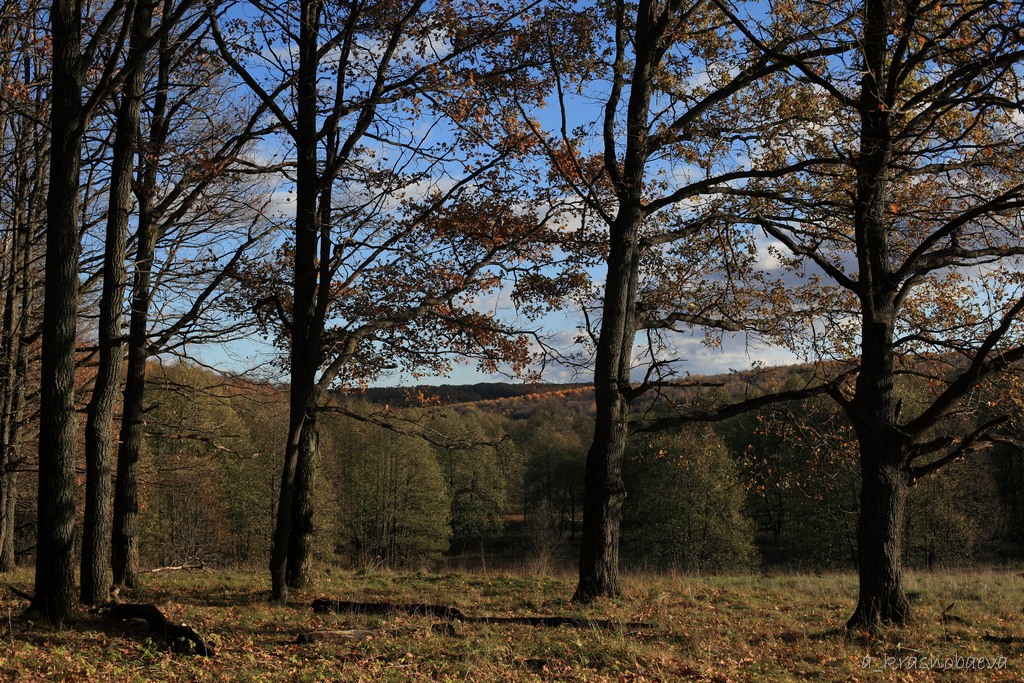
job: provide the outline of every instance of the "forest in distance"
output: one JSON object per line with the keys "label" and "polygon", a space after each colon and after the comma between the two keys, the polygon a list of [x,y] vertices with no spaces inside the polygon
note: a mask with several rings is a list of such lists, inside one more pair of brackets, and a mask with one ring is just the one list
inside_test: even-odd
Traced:
{"label": "forest in distance", "polygon": [[[289,607],[333,566],[380,568],[529,562],[576,571],[567,604],[583,613],[624,597],[624,568],[706,575],[718,571],[849,570],[857,583],[845,624],[850,632],[908,625],[921,606],[906,569],[1018,565],[1024,538],[1024,4],[1007,0],[772,0],[286,0],[51,0],[0,1],[0,573],[30,562],[34,578],[25,613],[32,624],[65,625],[139,588],[145,570],[160,566],[260,566],[273,606]],[[375,400],[371,385],[453,375],[461,365],[530,389],[419,390]],[[750,366],[718,377],[695,375],[695,361],[715,349]],[[569,376],[587,385],[543,385]]]}
{"label": "forest in distance", "polygon": [[[367,389],[335,395],[325,417],[317,484],[315,566],[359,569],[504,568],[546,571],[571,569],[578,554],[586,451],[595,413],[589,385],[481,384],[474,385]],[[630,492],[624,509],[623,562],[632,570],[691,574],[757,571],[844,571],[856,567],[857,464],[848,421],[825,401],[770,408],[710,426],[696,426],[635,441],[626,460],[624,479]],[[140,468],[140,557],[145,569],[173,566],[248,568],[261,565],[267,556],[287,417],[285,389],[218,374],[193,364],[154,365],[149,374],[147,429]],[[906,565],[924,570],[1017,564],[1024,558],[1024,467],[1016,446],[988,450],[980,464],[953,466],[914,489],[907,512]],[[708,401],[710,392],[770,391],[778,383],[796,383],[807,368],[793,367],[705,378],[715,389],[686,389],[688,402]],[[31,560],[34,541],[34,496],[23,490],[18,507],[16,553],[22,562]]]}

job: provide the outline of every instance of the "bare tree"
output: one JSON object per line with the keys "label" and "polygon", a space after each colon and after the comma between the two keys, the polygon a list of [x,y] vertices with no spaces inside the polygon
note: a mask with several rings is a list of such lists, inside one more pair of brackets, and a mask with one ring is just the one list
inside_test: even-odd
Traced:
{"label": "bare tree", "polygon": [[203,10],[185,13],[185,4],[166,4],[157,43],[153,44],[141,115],[141,131],[134,191],[138,214],[132,261],[125,377],[113,506],[112,577],[116,584],[133,586],[138,576],[138,463],[143,442],[147,363],[154,354],[188,354],[189,346],[228,341],[247,332],[246,321],[227,316],[220,304],[230,292],[229,284],[243,257],[258,251],[276,227],[265,213],[268,189],[264,177],[252,172],[250,143],[264,132],[257,129],[261,107],[231,100],[224,82],[224,67],[207,46],[210,28]]}
{"label": "bare tree", "polygon": [[30,375],[34,341],[37,337],[40,275],[38,240],[44,215],[47,137],[43,123],[46,117],[46,61],[28,38],[35,22],[41,21],[39,6],[31,4],[24,6],[5,6],[1,21],[12,29],[3,32],[1,78],[7,88],[0,104],[0,136],[3,159],[0,183],[3,193],[0,221],[2,228],[3,257],[0,266],[4,287],[2,328],[0,386],[0,521],[0,571],[12,570],[15,565],[15,513],[18,497],[16,472],[28,456],[27,427],[34,412],[29,405],[38,383]]}

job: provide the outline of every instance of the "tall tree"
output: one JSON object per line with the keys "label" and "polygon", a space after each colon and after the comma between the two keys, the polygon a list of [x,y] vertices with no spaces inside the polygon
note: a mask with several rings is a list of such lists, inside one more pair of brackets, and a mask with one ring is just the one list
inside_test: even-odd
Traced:
{"label": "tall tree", "polygon": [[153,355],[179,353],[191,343],[223,342],[242,333],[245,324],[224,314],[216,303],[228,294],[227,284],[243,256],[257,250],[274,226],[263,214],[266,203],[260,175],[250,177],[246,160],[252,140],[258,137],[259,106],[253,112],[247,104],[229,101],[224,84],[224,66],[206,46],[209,28],[204,9],[189,11],[189,2],[166,4],[150,46],[151,54],[141,118],[137,168],[133,187],[137,211],[130,293],[125,375],[115,487],[112,553],[114,583],[133,587],[138,576],[138,464],[145,434],[145,404],[147,364]]}
{"label": "tall tree", "polygon": [[[793,295],[827,302],[833,313],[807,332],[808,345],[856,370],[856,381],[831,392],[848,416],[858,438],[861,482],[858,551],[860,594],[849,627],[905,622],[911,613],[902,578],[904,516],[909,488],[923,477],[987,444],[1006,417],[997,414],[983,424],[957,430],[950,417],[971,407],[966,401],[988,377],[1008,369],[1022,357],[1021,210],[1024,206],[1024,176],[1020,156],[1022,93],[1022,7],[989,1],[924,3],[900,0],[866,0],[842,30],[857,46],[853,58],[824,62],[795,82],[789,103],[816,112],[814,119],[765,142],[766,157],[819,160],[805,172],[765,184],[750,210],[792,268],[804,274],[808,283]],[[932,392],[920,405],[904,405],[899,393],[913,375],[927,380]]]}
{"label": "tall tree", "polygon": [[[473,309],[473,299],[499,285],[501,272],[519,269],[532,254],[546,259],[544,242],[553,239],[544,220],[510,201],[511,165],[523,152],[525,137],[513,118],[487,109],[482,92],[513,79],[519,53],[528,49],[526,11],[471,1],[338,3],[302,0],[297,17],[268,11],[262,20],[268,40],[281,35],[294,39],[245,51],[218,37],[225,57],[276,118],[286,135],[287,155],[294,154],[295,220],[293,238],[281,253],[288,272],[273,276],[252,268],[248,279],[256,298],[271,315],[289,355],[290,419],[270,566],[274,598],[281,600],[305,578],[312,516],[310,495],[316,443],[317,416],[323,392],[335,381],[355,382],[386,370],[391,362],[413,368],[445,369],[448,361],[444,350],[470,356],[523,358],[523,341],[509,342],[501,320]],[[255,75],[269,68],[259,61],[283,53],[297,55],[296,67],[277,61],[268,67],[282,76],[269,91]],[[425,108],[448,122],[416,130]],[[440,126],[451,140],[441,140],[434,129]]]}
{"label": "tall tree", "polygon": [[84,125],[82,98],[86,70],[83,66],[81,5],[71,0],[58,0],[51,5],[50,16],[53,55],[50,122],[51,138],[50,174],[47,201],[46,262],[42,347],[41,400],[46,407],[41,416],[39,447],[38,528],[35,594],[30,608],[51,622],[62,622],[76,609],[73,556],[75,506],[74,454],[77,418],[74,403],[74,384],[79,250],[78,214],[79,202],[79,173]]}
{"label": "tall tree", "polygon": [[38,383],[30,371],[38,329],[39,250],[38,242],[44,217],[46,162],[48,136],[43,123],[46,119],[47,59],[28,36],[41,10],[35,2],[22,5],[6,5],[0,13],[3,61],[0,67],[0,79],[5,85],[5,95],[0,105],[0,150],[3,160],[0,181],[3,200],[0,212],[3,240],[2,274],[4,287],[2,324],[0,386],[0,516],[0,571],[12,570],[15,565],[15,514],[18,497],[16,472],[28,457],[28,427],[35,412],[33,395]]}
{"label": "tall tree", "polygon": [[[591,36],[562,53],[550,42],[550,65],[557,78],[561,120],[551,132],[532,124],[547,151],[554,181],[574,200],[584,228],[579,245],[584,256],[603,261],[604,279],[597,302],[584,301],[592,347],[597,418],[586,466],[583,528],[576,601],[619,593],[619,533],[624,495],[622,468],[634,401],[678,379],[683,355],[679,340],[694,326],[704,327],[712,344],[719,343],[721,332],[759,332],[767,340],[784,341],[786,321],[809,313],[792,309],[780,283],[756,270],[759,254],[756,236],[729,204],[757,178],[799,169],[784,159],[772,169],[754,167],[756,130],[788,125],[786,115],[757,108],[758,100],[771,97],[783,75],[848,48],[817,39],[828,27],[828,18],[809,25],[774,16],[767,19],[774,32],[765,51],[752,51],[742,23],[734,27],[719,3],[702,0],[640,0],[637,4],[619,0],[582,11]],[[773,400],[785,400],[825,390],[816,380],[806,388],[703,412],[677,407],[680,421],[719,419]],[[765,15],[758,3],[743,3],[744,20],[755,26]],[[602,93],[599,110],[592,110],[594,91]],[[589,309],[595,307],[599,319],[591,326]],[[649,430],[661,424],[638,417]],[[754,109],[766,116],[754,122],[749,115]],[[590,55],[578,46],[594,45]]]}
{"label": "tall tree", "polygon": [[154,0],[139,0],[130,19],[131,35],[127,58],[135,66],[125,81],[116,112],[103,257],[103,278],[98,335],[99,363],[87,412],[85,443],[87,475],[80,578],[80,598],[85,605],[108,600],[112,579],[111,551],[113,486],[111,475],[114,447],[113,421],[121,382],[123,351],[122,314],[126,281],[126,256],[130,215],[132,208],[133,159],[138,150],[138,134],[145,76],[143,51],[150,41]]}

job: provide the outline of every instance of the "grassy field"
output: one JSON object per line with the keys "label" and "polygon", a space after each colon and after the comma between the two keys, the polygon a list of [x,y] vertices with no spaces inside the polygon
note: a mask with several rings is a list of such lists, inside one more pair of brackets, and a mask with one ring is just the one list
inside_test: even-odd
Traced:
{"label": "grassy field", "polygon": [[[37,681],[665,681],[721,681],[1024,680],[1024,576],[1015,570],[911,575],[908,583],[917,617],[911,626],[874,633],[848,633],[841,627],[853,608],[857,580],[851,575],[806,575],[691,577],[631,576],[622,599],[600,601],[586,613],[571,605],[572,578],[518,574],[326,572],[307,590],[295,592],[289,605],[270,604],[263,574],[217,572],[147,574],[133,600],[156,603],[169,618],[193,625],[218,647],[214,658],[176,654],[165,643],[148,639],[143,623],[113,623],[91,614],[69,628],[53,629],[19,619],[27,603],[4,588],[0,602],[0,680]],[[451,605],[472,616],[561,615],[650,623],[648,628],[549,627],[441,621],[437,616],[314,614],[309,605],[318,596],[353,601],[424,602]],[[361,629],[371,633],[355,641],[296,643],[297,634],[316,629]],[[974,656],[1006,668],[947,671],[923,670],[924,665],[970,667]],[[23,591],[31,590],[31,573],[21,571],[6,582]]]}

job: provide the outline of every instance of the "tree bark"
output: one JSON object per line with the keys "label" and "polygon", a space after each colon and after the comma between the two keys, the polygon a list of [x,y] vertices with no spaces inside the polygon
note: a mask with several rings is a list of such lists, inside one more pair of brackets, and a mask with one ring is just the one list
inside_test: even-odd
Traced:
{"label": "tree bark", "polygon": [[[7,473],[14,469],[14,453],[18,419],[16,401],[16,393],[26,380],[23,376],[19,376],[17,359],[21,344],[19,332],[19,316],[16,311],[18,303],[17,293],[21,277],[20,261],[21,225],[24,219],[23,210],[23,192],[24,164],[22,155],[16,151],[14,174],[17,178],[14,190],[12,224],[9,237],[5,241],[4,270],[3,274],[5,293],[3,300],[2,335],[0,342],[0,355],[3,365],[0,374],[0,548],[7,546],[7,515],[10,508],[8,502],[12,492],[7,485]],[[12,567],[5,567],[0,559],[0,570],[6,571]]]}
{"label": "tree bark", "polygon": [[38,516],[35,592],[29,610],[56,624],[70,617],[77,607],[74,579],[74,535],[76,498],[74,460],[77,422],[74,401],[75,352],[77,321],[79,242],[79,172],[83,131],[82,96],[84,73],[81,64],[81,5],[73,0],[54,0],[50,12],[53,53],[51,104],[51,157],[47,209],[46,259],[41,376],[41,412],[39,449]]}
{"label": "tree bark", "polygon": [[155,229],[146,212],[140,211],[137,255],[133,281],[127,355],[127,368],[124,387],[114,500],[112,544],[113,579],[115,584],[135,587],[139,571],[137,520],[139,511],[138,494],[138,463],[143,445],[144,429],[144,404],[148,354],[147,341],[151,295],[150,279],[156,239]]}
{"label": "tree bark", "polygon": [[594,378],[596,411],[594,438],[586,462],[578,585],[573,598],[577,602],[587,603],[600,596],[616,596],[620,591],[618,571],[620,527],[623,503],[626,495],[622,477],[622,467],[626,446],[631,395],[630,372],[635,331],[635,306],[638,283],[640,249],[637,240],[640,221],[638,212],[622,214],[612,227],[603,318],[597,349]]}
{"label": "tree bark", "polygon": [[85,605],[108,600],[112,579],[112,495],[111,464],[114,448],[113,420],[122,376],[123,343],[121,326],[127,273],[125,261],[129,220],[132,207],[133,159],[138,147],[137,141],[145,70],[138,61],[151,32],[152,2],[144,0],[136,6],[133,16],[128,60],[138,64],[126,81],[117,116],[113,151],[103,265],[103,283],[98,334],[99,364],[92,396],[88,406],[85,438],[86,454],[86,499],[81,562],[81,600]]}
{"label": "tree bark", "polygon": [[287,567],[287,583],[289,588],[300,588],[305,586],[310,579],[313,535],[314,531],[313,516],[313,487],[317,465],[316,459],[319,445],[319,429],[315,413],[305,421],[300,439],[296,473],[295,494],[293,503],[292,526]]}
{"label": "tree bark", "polygon": [[107,618],[124,620],[139,619],[146,621],[148,630],[159,635],[171,644],[175,649],[181,649],[186,653],[213,657],[216,649],[194,629],[186,624],[168,619],[159,608],[152,604],[124,603],[109,605],[104,611]]}
{"label": "tree bark", "polygon": [[317,38],[319,27],[319,3],[314,0],[302,0],[300,7],[299,66],[296,87],[296,211],[293,277],[294,304],[291,328],[291,371],[289,435],[286,447],[269,568],[274,600],[287,601],[289,558],[294,554],[289,548],[292,541],[302,433],[308,421],[314,420],[319,397],[316,387],[316,374],[320,367],[323,324],[317,310],[318,252],[320,225],[317,208],[320,181],[317,160]]}
{"label": "tree bark", "polygon": [[152,300],[151,275],[160,225],[154,207],[159,162],[168,133],[167,111],[167,93],[170,80],[169,65],[169,42],[166,30],[161,38],[156,91],[153,104],[149,139],[144,146],[140,140],[139,175],[136,192],[138,207],[137,243],[132,284],[130,317],[127,344],[127,366],[124,387],[114,499],[114,512],[112,542],[113,579],[115,584],[134,587],[140,570],[138,552],[138,465],[144,438],[144,404],[148,355],[149,312]]}
{"label": "tree bark", "polygon": [[908,484],[906,451],[907,436],[900,430],[894,391],[895,372],[894,347],[898,284],[892,270],[890,226],[886,218],[887,184],[894,144],[891,117],[894,95],[888,88],[887,57],[891,15],[886,0],[867,0],[864,9],[863,48],[864,66],[859,104],[861,121],[860,148],[856,161],[857,181],[854,209],[854,227],[859,269],[858,291],[861,305],[861,362],[853,399],[847,409],[858,435],[862,476],[858,528],[859,595],[857,608],[847,623],[850,628],[880,623],[900,624],[909,619],[910,609],[902,584],[902,541]]}
{"label": "tree bark", "polygon": [[[635,56],[626,115],[626,146],[620,168],[616,148],[618,137],[606,131],[604,156],[616,188],[618,211],[609,228],[609,249],[600,335],[597,342],[594,375],[596,418],[594,439],[588,453],[586,466],[578,584],[573,600],[586,603],[600,596],[614,596],[620,591],[618,573],[621,513],[625,492],[622,480],[622,464],[625,452],[632,390],[630,374],[636,330],[636,312],[641,248],[638,236],[646,216],[642,205],[648,149],[648,126],[653,72],[659,55],[657,25],[658,4],[644,0],[638,4],[634,38]],[[625,76],[617,67],[613,94],[606,105],[606,121],[614,118]],[[624,6],[620,6],[616,38],[623,50],[627,32]]]}
{"label": "tree bark", "polygon": [[[28,193],[25,197],[23,219],[18,227],[16,247],[17,253],[16,265],[18,275],[13,284],[17,297],[13,300],[18,312],[16,325],[13,329],[13,386],[8,387],[10,394],[10,403],[4,428],[6,441],[0,485],[4,494],[0,500],[0,539],[0,571],[10,571],[16,567],[16,548],[15,544],[16,514],[18,498],[17,483],[17,468],[21,461],[21,435],[26,392],[25,385],[29,372],[29,346],[26,342],[28,337],[33,297],[32,248],[33,227],[37,219],[37,200]],[[23,187],[34,185],[37,189],[40,184],[25,176]]]}
{"label": "tree bark", "polygon": [[269,567],[272,584],[272,596],[276,601],[283,602],[287,600],[290,583],[289,567],[293,552],[290,548],[295,525],[294,520],[297,483],[302,436],[308,412],[297,409],[293,404],[305,395],[308,402],[315,393],[312,387],[312,377],[306,383],[296,383],[295,378],[295,369],[293,365],[293,382],[291,390],[292,412],[279,492],[276,518]]}
{"label": "tree bark", "polygon": [[846,627],[873,627],[880,624],[904,624],[910,617],[910,606],[902,583],[902,553],[906,502],[909,488],[906,474],[899,466],[878,465],[864,461],[861,468],[862,476],[858,530],[858,561],[859,595],[856,609]]}

